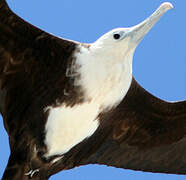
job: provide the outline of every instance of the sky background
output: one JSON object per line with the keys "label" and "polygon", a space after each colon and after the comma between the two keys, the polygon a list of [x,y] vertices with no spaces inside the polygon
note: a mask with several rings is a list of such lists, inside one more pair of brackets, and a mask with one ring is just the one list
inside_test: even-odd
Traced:
{"label": "sky background", "polygon": [[[160,0],[93,0],[34,0],[30,1],[20,0],[7,0],[13,11],[24,19],[38,27],[57,36],[89,43],[93,42],[106,32],[114,28],[121,27],[126,27],[138,24],[147,17],[164,1]],[[133,75],[142,86],[154,95],[162,99],[169,101],[173,101],[186,100],[186,19],[186,0],[169,0],[174,5],[174,9],[165,14],[163,17],[143,40],[136,50],[133,63]],[[118,180],[150,180],[185,180],[186,176],[178,175],[172,175],[147,173],[113,168],[104,166],[89,165],[84,167],[76,168],[72,170],[62,172],[52,177],[51,180],[93,180],[97,179]],[[8,138],[3,126],[2,120],[0,117],[0,177],[1,177],[7,162],[9,154]]]}

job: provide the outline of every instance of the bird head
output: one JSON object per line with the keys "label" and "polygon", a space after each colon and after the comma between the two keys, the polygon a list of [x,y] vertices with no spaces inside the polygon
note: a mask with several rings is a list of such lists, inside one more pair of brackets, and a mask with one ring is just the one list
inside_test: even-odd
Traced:
{"label": "bird head", "polygon": [[92,50],[94,50],[97,54],[101,54],[101,53],[105,54],[110,57],[114,56],[115,61],[116,60],[122,60],[127,56],[132,56],[136,48],[139,43],[143,38],[158,21],[162,16],[164,13],[173,8],[172,4],[168,2],[164,2],[166,3],[161,4],[159,8],[149,17],[139,24],[138,25],[127,28],[120,28],[114,29],[110,31],[102,36],[95,42],[92,45]]}
{"label": "bird head", "polygon": [[102,105],[106,107],[115,105],[122,100],[122,99],[126,94],[129,88],[132,81],[132,61],[134,52],[137,46],[144,36],[145,36],[161,17],[164,13],[173,7],[171,3],[166,2],[166,3],[161,4],[159,8],[149,17],[138,25],[126,28],[120,28],[114,29],[103,35],[98,40],[93,43],[87,48],[83,46],[80,51],[76,54],[77,64],[79,64],[81,68],[80,67],[78,71],[81,78],[77,79],[75,84],[80,85],[84,91],[85,97],[89,97],[86,99],[95,99]]}

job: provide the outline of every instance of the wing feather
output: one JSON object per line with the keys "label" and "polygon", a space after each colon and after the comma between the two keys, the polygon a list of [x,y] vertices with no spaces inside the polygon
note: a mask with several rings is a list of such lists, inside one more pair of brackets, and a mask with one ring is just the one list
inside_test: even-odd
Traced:
{"label": "wing feather", "polygon": [[[172,103],[166,102],[155,97],[145,90],[133,79],[131,87],[126,97],[124,98],[123,102],[104,119],[105,123],[104,127],[100,128],[99,137],[95,137],[94,141],[96,141],[97,145],[92,154],[87,160],[83,160],[83,164],[87,164],[91,163],[96,164],[103,164],[116,167],[143,171],[180,174],[186,174],[186,101]],[[107,137],[103,137],[104,133]]]}
{"label": "wing feather", "polygon": [[[14,109],[18,110],[19,105],[15,103],[13,106],[12,102],[21,101],[21,96],[23,100],[24,98],[23,106],[29,103],[30,99],[35,92],[45,84],[48,74],[56,72],[57,67],[60,72],[64,74],[63,70],[64,71],[66,64],[65,58],[66,59],[73,54],[72,53],[75,48],[77,43],[67,40],[58,38],[50,34],[45,32],[30,24],[25,21],[12,12],[8,6],[5,0],[0,0],[0,104],[1,112],[5,117],[7,113],[8,115],[10,109]],[[23,97],[21,94],[23,93],[28,95]],[[4,98],[5,94],[9,98]],[[40,80],[40,84],[36,83]]]}

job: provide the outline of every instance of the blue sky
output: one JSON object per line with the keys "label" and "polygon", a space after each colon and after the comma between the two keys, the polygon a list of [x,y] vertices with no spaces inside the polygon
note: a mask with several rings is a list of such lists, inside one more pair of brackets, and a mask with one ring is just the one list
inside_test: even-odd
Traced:
{"label": "blue sky", "polygon": [[[10,7],[21,17],[44,30],[58,36],[78,41],[91,43],[108,31],[114,28],[131,26],[137,24],[143,20],[148,16],[164,1],[160,0],[97,0],[92,1],[82,0],[34,0],[30,1],[20,0],[8,0]],[[165,14],[163,17],[143,40],[136,50],[133,63],[133,74],[138,81],[143,87],[156,96],[165,100],[171,101],[186,100],[186,20],[185,22],[186,14],[185,8],[186,6],[186,0],[169,0],[174,5],[174,9]],[[149,179],[154,180],[158,179],[161,180],[184,180],[186,176],[146,173],[113,168],[104,166],[89,165],[84,167],[78,168],[68,171],[64,171],[50,178],[53,180],[63,179],[64,180],[87,180],[104,179],[111,180],[115,179],[119,180],[123,179],[132,180],[145,180]],[[0,140],[1,144],[0,153],[0,177],[1,177],[9,156],[8,138],[4,129],[0,118]]]}

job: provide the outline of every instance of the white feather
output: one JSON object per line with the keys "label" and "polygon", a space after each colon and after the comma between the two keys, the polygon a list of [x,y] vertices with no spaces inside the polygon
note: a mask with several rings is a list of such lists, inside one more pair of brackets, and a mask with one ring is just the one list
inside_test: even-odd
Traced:
{"label": "white feather", "polygon": [[111,36],[112,32],[110,32],[98,40],[89,47],[79,46],[79,50],[75,54],[76,63],[79,68],[77,73],[81,77],[76,79],[74,86],[80,85],[84,93],[84,103],[71,107],[67,107],[64,103],[58,108],[45,107],[50,109],[49,116],[45,127],[46,133],[45,143],[48,149],[48,153],[44,156],[48,157],[54,155],[61,155],[69,151],[73,147],[85,139],[89,137],[95,132],[99,125],[98,114],[106,109],[109,109],[118,105],[127,93],[132,80],[132,58],[134,49],[129,48],[128,40],[126,39],[124,44],[121,42],[115,42]]}

